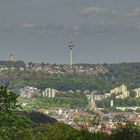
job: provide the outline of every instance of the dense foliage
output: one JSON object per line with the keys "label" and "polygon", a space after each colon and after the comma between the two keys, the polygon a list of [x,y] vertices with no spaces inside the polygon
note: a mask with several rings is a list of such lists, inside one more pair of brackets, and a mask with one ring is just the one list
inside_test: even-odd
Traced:
{"label": "dense foliage", "polygon": [[41,104],[38,104],[38,107],[58,107],[73,108],[83,108],[87,107],[88,103],[87,104],[87,99],[85,95],[78,93],[61,93],[54,98],[47,98],[39,97],[37,98],[40,103],[41,101]]}
{"label": "dense foliage", "polygon": [[88,104],[87,98],[85,94],[79,93],[60,93],[56,95],[55,98],[51,98],[47,97],[37,96],[30,98],[25,98],[19,97],[18,100],[20,102],[26,104],[23,108],[25,110],[34,110],[42,108],[47,108],[45,109],[49,108],[54,107],[58,108],[56,107],[69,108],[87,108]]}
{"label": "dense foliage", "polygon": [[[113,102],[114,106],[121,107],[139,107],[140,105],[140,99],[139,98],[135,98],[129,97],[130,98],[122,99],[117,99],[115,98],[113,99],[114,103]],[[110,104],[111,98],[108,98],[103,100],[97,101],[96,100],[96,105],[100,108],[109,108],[110,106]]]}

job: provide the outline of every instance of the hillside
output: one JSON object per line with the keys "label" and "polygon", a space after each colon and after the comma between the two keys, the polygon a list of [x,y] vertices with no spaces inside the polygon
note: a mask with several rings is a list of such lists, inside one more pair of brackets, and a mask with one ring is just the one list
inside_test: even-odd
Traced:
{"label": "hillside", "polygon": [[20,111],[16,111],[16,114],[20,116],[24,116],[30,120],[33,124],[43,124],[47,125],[50,124],[54,125],[57,121],[56,119],[49,117],[48,116],[38,112],[33,111],[35,112],[30,112]]}
{"label": "hillside", "polygon": [[130,63],[108,64],[75,64],[71,70],[68,65],[45,64],[43,63],[40,64],[32,63],[25,64],[23,61],[18,61],[16,62],[9,63],[5,62],[5,63],[0,62],[0,69],[1,73],[6,75],[9,76],[10,81],[9,85],[11,89],[18,89],[25,86],[34,86],[42,90],[43,90],[48,87],[57,89],[61,91],[75,90],[79,89],[83,91],[84,90],[97,90],[102,92],[109,91],[109,90],[122,84],[124,84],[128,86],[128,88],[132,89],[140,87],[140,62],[134,63]]}

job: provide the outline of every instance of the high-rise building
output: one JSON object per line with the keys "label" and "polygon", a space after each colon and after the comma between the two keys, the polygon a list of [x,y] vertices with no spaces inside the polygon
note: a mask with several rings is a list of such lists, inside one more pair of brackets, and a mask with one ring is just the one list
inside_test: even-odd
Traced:
{"label": "high-rise building", "polygon": [[57,93],[59,92],[55,89],[47,88],[48,89],[44,89],[46,90],[42,92],[43,97],[45,97],[54,98],[56,94]]}

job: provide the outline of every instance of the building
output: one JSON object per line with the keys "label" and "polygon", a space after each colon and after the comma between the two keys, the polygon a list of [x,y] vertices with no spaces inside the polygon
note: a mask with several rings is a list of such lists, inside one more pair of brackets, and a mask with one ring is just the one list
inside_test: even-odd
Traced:
{"label": "building", "polygon": [[30,98],[34,95],[39,93],[39,90],[36,88],[27,86],[25,87],[20,89],[20,95],[21,97]]}
{"label": "building", "polygon": [[56,94],[57,92],[58,94],[58,90],[49,88],[46,88],[48,89],[44,89],[46,90],[42,92],[42,96],[45,97],[54,98]]}
{"label": "building", "polygon": [[121,94],[116,96],[116,98],[119,98],[124,99],[128,97],[129,97],[129,92],[127,91]]}
{"label": "building", "polygon": [[110,92],[111,94],[115,94],[116,96],[116,98],[120,98],[123,99],[129,97],[129,92],[127,88],[127,86],[123,85],[119,86],[121,87],[116,87],[116,88],[111,90]]}
{"label": "building", "polygon": [[140,96],[140,88],[137,88],[133,90],[135,92],[136,96],[134,97],[139,98]]}
{"label": "building", "polygon": [[127,90],[127,85],[126,87],[124,84],[119,87],[117,87],[111,90],[110,93],[112,94],[114,94],[112,93],[117,94],[123,93],[129,90]]}
{"label": "building", "polygon": [[115,101],[111,100],[110,105],[110,107],[113,107],[114,106],[114,102]]}
{"label": "building", "polygon": [[95,101],[101,100],[105,99],[105,95],[93,95]]}

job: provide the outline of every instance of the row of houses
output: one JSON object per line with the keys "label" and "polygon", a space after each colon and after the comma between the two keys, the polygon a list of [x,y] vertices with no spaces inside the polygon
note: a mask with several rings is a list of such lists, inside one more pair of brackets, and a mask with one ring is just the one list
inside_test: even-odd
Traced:
{"label": "row of houses", "polygon": [[10,70],[14,71],[18,70],[23,71],[29,71],[44,72],[52,74],[57,73],[65,74],[66,73],[71,73],[84,74],[91,75],[89,74],[95,75],[99,73],[104,73],[102,74],[109,72],[109,70],[105,67],[102,65],[96,65],[90,66],[82,65],[78,65],[74,64],[72,68],[68,65],[60,65],[52,64],[48,64],[40,63],[42,64],[36,63],[27,63],[29,64],[25,64],[24,67],[20,65],[21,66],[15,67],[15,66],[11,64],[5,65],[4,64],[0,66],[0,72],[8,71]]}
{"label": "row of houses", "polygon": [[[50,116],[58,120],[70,125],[75,128],[79,129],[79,126],[84,126],[84,128],[86,128],[91,132],[95,132],[99,131],[103,130],[102,131],[110,134],[114,128],[115,129],[116,129],[118,125],[123,124],[125,127],[126,123],[125,125],[126,120],[133,122],[135,123],[133,124],[140,126],[140,115],[136,113],[132,112],[124,112],[120,113],[116,112],[110,112],[106,114],[107,113],[98,114],[94,114],[94,115],[87,112],[82,111],[84,110],[78,109],[54,108],[45,109],[41,108],[37,110],[37,111],[47,115],[50,114],[52,115]],[[94,125],[93,123],[94,121]]]}

